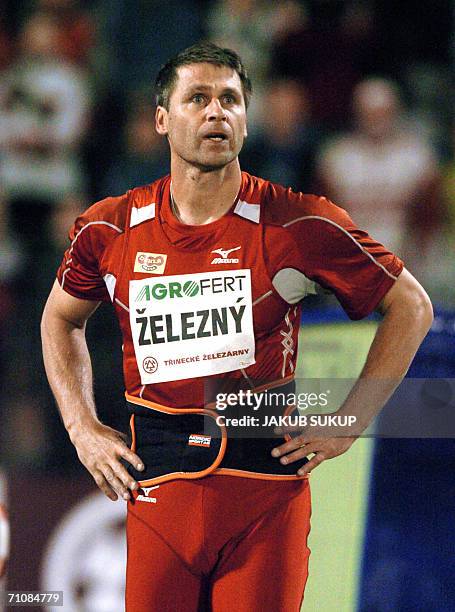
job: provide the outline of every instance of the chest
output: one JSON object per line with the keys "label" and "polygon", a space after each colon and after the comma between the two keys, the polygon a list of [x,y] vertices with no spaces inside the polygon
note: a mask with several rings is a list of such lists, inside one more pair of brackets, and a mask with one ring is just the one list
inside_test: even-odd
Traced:
{"label": "chest", "polygon": [[270,275],[270,252],[265,258],[262,225],[244,222],[231,223],[221,235],[188,236],[189,248],[177,247],[169,241],[158,223],[151,222],[140,225],[124,235],[114,248],[107,251],[101,263],[103,276],[111,273],[116,279],[115,296],[121,303],[129,308],[138,301],[157,312],[172,311],[183,313],[217,309],[221,314],[221,326],[229,319],[229,325],[235,326],[235,317],[243,306],[251,310],[254,330],[259,334],[276,326],[282,321],[289,306],[275,292]]}

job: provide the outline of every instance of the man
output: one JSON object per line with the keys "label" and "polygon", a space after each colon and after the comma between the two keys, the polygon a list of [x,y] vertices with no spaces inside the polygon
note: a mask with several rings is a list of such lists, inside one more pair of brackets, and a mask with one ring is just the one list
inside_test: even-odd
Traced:
{"label": "man", "polygon": [[[126,600],[127,610],[227,610],[299,610],[303,597],[309,553],[306,543],[310,510],[308,473],[324,460],[344,453],[356,439],[354,433],[341,437],[304,433],[283,443],[274,439],[236,437],[234,428],[207,429],[206,421],[215,422],[216,412],[206,403],[204,381],[233,379],[251,389],[287,389],[293,379],[301,302],[319,286],[334,292],[351,318],[361,318],[376,308],[385,313],[359,381],[337,413],[358,415],[359,433],[377,413],[403,375],[431,323],[432,311],[427,295],[394,255],[356,228],[345,212],[323,198],[302,195],[241,172],[237,158],[246,134],[246,110],[252,86],[237,54],[210,44],[198,44],[180,53],[162,68],[157,79],[156,129],[170,141],[171,176],[94,205],[75,222],[69,247],[45,309],[42,326],[45,366],[65,424],[81,460],[107,497],[128,499],[128,555]],[[129,450],[120,434],[97,420],[93,399],[90,361],[84,334],[86,322],[101,301],[112,301],[122,330],[127,404],[131,412],[132,445]],[[360,383],[382,379],[372,390]]]}
{"label": "man", "polygon": [[392,80],[369,78],[358,83],[354,90],[352,104],[353,109],[354,129],[331,140],[322,149],[317,164],[320,184],[326,194],[338,202],[343,202],[343,206],[362,228],[366,224],[375,237],[401,256],[414,254],[412,263],[415,269],[422,268],[422,252],[429,243],[440,220],[440,214],[437,195],[439,182],[437,159],[429,144],[406,122],[397,86]]}

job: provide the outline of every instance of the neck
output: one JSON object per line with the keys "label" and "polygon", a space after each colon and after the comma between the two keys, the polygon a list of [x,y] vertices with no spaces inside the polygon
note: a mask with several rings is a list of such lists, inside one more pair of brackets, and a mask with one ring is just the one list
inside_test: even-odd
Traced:
{"label": "neck", "polygon": [[172,193],[175,208],[174,213],[182,223],[190,225],[201,225],[210,223],[222,217],[231,207],[238,194],[241,183],[241,172],[239,163],[237,158],[223,168],[207,172],[191,166],[179,159],[171,161]]}

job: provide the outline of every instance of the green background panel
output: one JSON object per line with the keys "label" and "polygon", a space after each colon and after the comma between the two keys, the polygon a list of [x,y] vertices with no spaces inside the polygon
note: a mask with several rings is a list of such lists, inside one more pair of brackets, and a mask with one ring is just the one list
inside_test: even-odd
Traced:
{"label": "green background panel", "polygon": [[[373,443],[371,439],[359,439],[345,455],[325,462],[315,470],[311,477],[312,503],[312,525],[309,540],[309,546],[311,550],[309,575],[302,612],[353,612],[356,608],[368,495],[368,486],[372,455]],[[299,357],[296,374],[297,378],[356,378],[360,373],[376,329],[375,322],[347,323],[302,326],[299,338]]]}

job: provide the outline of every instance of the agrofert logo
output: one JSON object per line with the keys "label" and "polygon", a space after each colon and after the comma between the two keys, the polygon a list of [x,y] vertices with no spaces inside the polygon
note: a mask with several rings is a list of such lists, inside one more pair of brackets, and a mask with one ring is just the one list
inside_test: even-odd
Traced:
{"label": "agrofert logo", "polygon": [[171,298],[194,297],[199,293],[200,289],[199,284],[194,281],[189,280],[182,284],[182,283],[175,281],[167,283],[157,283],[153,285],[146,285],[142,287],[137,296],[135,302],[145,301],[149,301],[152,299],[161,300],[167,298]]}

